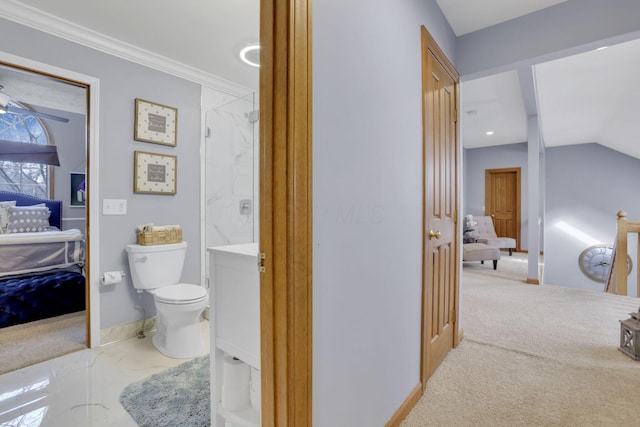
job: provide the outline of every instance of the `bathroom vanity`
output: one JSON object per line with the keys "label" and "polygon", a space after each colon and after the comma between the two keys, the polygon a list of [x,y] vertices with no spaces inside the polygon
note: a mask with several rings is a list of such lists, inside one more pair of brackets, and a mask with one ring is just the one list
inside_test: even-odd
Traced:
{"label": "bathroom vanity", "polygon": [[[212,312],[210,317],[211,327],[211,394],[216,404],[212,406],[212,420],[216,419],[218,427],[228,425],[254,427],[260,427],[260,301],[259,274],[257,261],[258,251],[258,243],[243,244],[213,247],[207,248],[209,255],[209,271],[211,307]],[[248,400],[245,406],[237,394],[237,388],[230,390],[229,384],[225,385],[225,375],[229,376],[232,368],[225,364],[232,358],[244,362],[251,371]],[[223,396],[226,392],[227,402],[234,402],[225,404]],[[234,396],[228,397],[233,390]],[[227,377],[227,384],[232,381]]]}

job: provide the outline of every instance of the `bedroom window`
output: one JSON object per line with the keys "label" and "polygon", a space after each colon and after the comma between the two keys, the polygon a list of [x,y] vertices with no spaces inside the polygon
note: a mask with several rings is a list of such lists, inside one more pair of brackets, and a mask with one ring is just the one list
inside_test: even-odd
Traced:
{"label": "bedroom window", "polygon": [[[49,198],[50,165],[21,162],[15,162],[7,160],[0,160],[0,190],[16,192],[31,195],[42,198]],[[48,145],[49,141],[46,129],[40,119],[27,115],[6,112],[0,115],[0,140],[44,145]]]}

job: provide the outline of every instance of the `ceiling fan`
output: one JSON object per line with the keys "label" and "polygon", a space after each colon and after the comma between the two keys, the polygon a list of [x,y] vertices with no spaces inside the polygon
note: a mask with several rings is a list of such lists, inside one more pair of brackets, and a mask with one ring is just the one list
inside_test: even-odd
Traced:
{"label": "ceiling fan", "polygon": [[67,123],[65,122],[69,122],[69,119],[45,113],[34,111],[26,108],[10,96],[2,92],[3,87],[4,86],[0,85],[0,114],[11,113],[31,116],[46,119]]}

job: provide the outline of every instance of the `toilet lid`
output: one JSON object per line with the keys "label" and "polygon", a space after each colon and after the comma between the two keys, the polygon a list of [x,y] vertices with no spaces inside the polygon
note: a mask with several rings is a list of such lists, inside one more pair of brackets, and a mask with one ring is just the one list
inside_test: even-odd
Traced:
{"label": "toilet lid", "polygon": [[187,284],[179,283],[181,284],[171,285],[156,289],[154,292],[155,299],[159,301],[171,303],[187,303],[206,298],[207,294],[207,290],[200,286],[192,284]]}

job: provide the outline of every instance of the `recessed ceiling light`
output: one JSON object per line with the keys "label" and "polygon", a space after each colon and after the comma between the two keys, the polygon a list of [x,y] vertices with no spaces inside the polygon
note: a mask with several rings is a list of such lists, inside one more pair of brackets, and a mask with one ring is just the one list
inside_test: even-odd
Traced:
{"label": "recessed ceiling light", "polygon": [[485,134],[489,136],[494,134],[494,132],[492,131],[487,131]]}
{"label": "recessed ceiling light", "polygon": [[259,60],[260,61],[259,53],[260,47],[258,43],[248,45],[241,50],[239,55],[241,60],[247,64],[256,67],[260,66]]}

